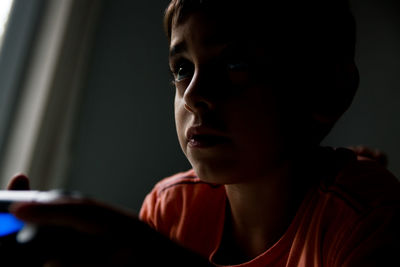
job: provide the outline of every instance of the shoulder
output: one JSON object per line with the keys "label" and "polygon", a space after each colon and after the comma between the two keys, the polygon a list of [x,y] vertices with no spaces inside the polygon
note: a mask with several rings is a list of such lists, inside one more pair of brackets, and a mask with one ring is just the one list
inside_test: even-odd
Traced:
{"label": "shoulder", "polygon": [[318,187],[317,194],[313,194],[312,203],[310,203],[310,216],[311,226],[305,229],[316,229],[312,232],[314,237],[321,245],[322,258],[326,266],[386,266],[381,259],[392,259],[399,247],[398,242],[398,234],[400,199],[400,183],[384,166],[377,162],[356,156],[352,151],[345,149],[331,150],[321,157],[319,168],[324,175]]}
{"label": "shoulder", "polygon": [[192,198],[195,191],[198,194],[206,194],[211,193],[208,191],[213,191],[213,189],[219,188],[222,186],[204,182],[197,176],[193,169],[184,172],[180,172],[169,177],[163,179],[156,184],[152,190],[149,195],[153,195],[159,199],[171,198],[175,201],[179,198],[184,197],[188,198]]}
{"label": "shoulder", "polygon": [[338,170],[333,180],[325,184],[325,190],[331,192],[351,206],[360,212],[367,212],[372,209],[384,206],[389,206],[398,207],[400,204],[400,183],[398,179],[383,166],[379,163],[375,161],[353,155],[351,151],[347,151],[343,149],[335,150],[336,162],[340,162]]}
{"label": "shoulder", "polygon": [[163,227],[167,232],[174,225],[178,225],[183,218],[190,213],[194,217],[193,213],[199,214],[210,208],[217,201],[225,196],[223,186],[211,184],[204,182],[197,176],[193,170],[179,173],[172,176],[165,178],[156,184],[150,193],[146,197],[143,203],[140,213],[139,218],[149,224],[154,228],[163,232]]}
{"label": "shoulder", "polygon": [[321,201],[327,204],[322,216],[327,219],[325,223],[330,230],[326,230],[325,237],[329,244],[325,247],[331,249],[325,253],[334,263],[341,263],[332,266],[384,266],[382,259],[392,260],[399,247],[398,242],[399,234],[398,230],[400,206],[400,182],[383,166],[377,162],[363,158],[358,158],[347,151],[334,151],[337,160],[333,162],[339,162],[337,171],[333,177],[324,181],[320,187]]}

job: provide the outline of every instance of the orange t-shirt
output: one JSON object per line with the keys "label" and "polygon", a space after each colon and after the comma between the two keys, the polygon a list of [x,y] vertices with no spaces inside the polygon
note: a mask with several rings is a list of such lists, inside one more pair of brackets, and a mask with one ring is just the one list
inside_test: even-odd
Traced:
{"label": "orange t-shirt", "polygon": [[[332,266],[399,266],[399,229],[400,185],[398,180],[375,161],[354,158],[347,161],[331,179],[322,179],[318,186],[311,189],[305,198],[291,224],[282,237],[269,249],[251,261],[234,266],[246,267],[281,266],[293,267]],[[223,232],[227,199],[224,187],[203,182],[198,178],[194,171],[190,170],[165,179],[158,183],[144,201],[140,214],[140,219],[171,239],[213,261],[213,257],[219,246]],[[335,155],[340,153],[331,151]]]}

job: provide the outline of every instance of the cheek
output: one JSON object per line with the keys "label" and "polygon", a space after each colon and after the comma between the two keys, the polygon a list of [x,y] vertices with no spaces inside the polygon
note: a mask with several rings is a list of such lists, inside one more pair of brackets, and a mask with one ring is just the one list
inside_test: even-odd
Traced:
{"label": "cheek", "polygon": [[251,88],[236,101],[231,103],[230,107],[227,111],[229,118],[229,123],[232,133],[244,155],[264,160],[273,158],[279,151],[279,147],[282,143],[280,131],[278,111],[276,107],[276,99],[262,88]]}
{"label": "cheek", "polygon": [[186,155],[185,148],[185,131],[186,111],[182,103],[182,98],[180,98],[176,93],[174,104],[175,124],[179,142],[181,146]]}

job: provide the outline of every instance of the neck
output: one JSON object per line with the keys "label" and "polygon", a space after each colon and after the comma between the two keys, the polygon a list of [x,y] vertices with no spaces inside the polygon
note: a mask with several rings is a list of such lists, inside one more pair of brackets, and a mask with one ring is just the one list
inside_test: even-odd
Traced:
{"label": "neck", "polygon": [[300,183],[295,182],[301,179],[301,175],[293,166],[290,162],[286,162],[263,177],[255,179],[245,183],[225,185],[227,195],[230,207],[230,213],[228,212],[226,228],[224,235],[229,240],[235,244],[236,249],[242,256],[242,261],[251,259],[259,255],[275,244],[288,228],[296,213],[303,199],[308,187],[306,183],[302,181],[303,186],[299,186]]}

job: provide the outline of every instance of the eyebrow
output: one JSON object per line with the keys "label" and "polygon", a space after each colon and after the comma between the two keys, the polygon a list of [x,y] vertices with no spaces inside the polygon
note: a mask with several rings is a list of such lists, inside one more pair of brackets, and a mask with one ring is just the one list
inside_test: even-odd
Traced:
{"label": "eyebrow", "polygon": [[[207,46],[217,45],[221,44],[230,43],[231,39],[226,37],[226,36],[219,34],[220,35],[215,35],[208,38],[207,39],[204,43]],[[169,53],[169,57],[171,58],[187,50],[187,44],[185,40],[181,40],[183,41],[180,41],[175,45],[171,47]]]}
{"label": "eyebrow", "polygon": [[171,47],[170,51],[169,52],[169,56],[170,58],[175,56],[180,53],[181,53],[187,49],[187,47],[186,42],[179,42],[179,43]]}

